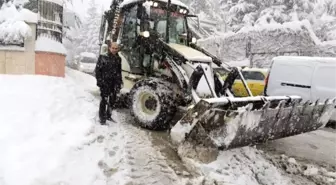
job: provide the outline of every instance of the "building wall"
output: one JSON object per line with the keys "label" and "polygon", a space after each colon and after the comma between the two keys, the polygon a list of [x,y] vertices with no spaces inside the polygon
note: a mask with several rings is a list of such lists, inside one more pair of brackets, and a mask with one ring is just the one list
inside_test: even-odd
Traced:
{"label": "building wall", "polygon": [[30,27],[32,31],[32,36],[26,39],[24,44],[24,48],[23,48],[16,46],[10,46],[8,47],[0,46],[0,74],[35,74],[35,36],[36,24],[32,23],[27,23]]}
{"label": "building wall", "polygon": [[40,75],[44,75],[61,77],[65,77],[65,58],[66,56],[61,54],[48,52],[44,52],[36,51],[35,60],[35,73]]}
{"label": "building wall", "polygon": [[[37,38],[44,37],[51,38],[62,45],[63,21],[63,0],[39,0],[38,3],[38,7],[41,17],[39,21],[39,25],[37,29]],[[65,60],[66,56],[60,53],[52,52],[49,50],[41,51],[39,46],[39,49],[35,51],[35,74],[40,75],[54,76],[61,77],[65,77]]]}

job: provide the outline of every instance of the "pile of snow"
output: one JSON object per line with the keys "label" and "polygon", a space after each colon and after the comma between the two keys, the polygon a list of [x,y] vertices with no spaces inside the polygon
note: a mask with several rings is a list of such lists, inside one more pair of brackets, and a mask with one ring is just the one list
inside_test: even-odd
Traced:
{"label": "pile of snow", "polygon": [[66,55],[67,53],[67,51],[63,44],[52,39],[47,37],[41,36],[36,40],[35,51],[49,52],[56,53]]}
{"label": "pile of snow", "polygon": [[252,27],[245,27],[236,33],[230,32],[220,36],[216,36],[205,39],[199,40],[198,44],[217,56],[224,62],[237,61],[242,61],[246,60],[248,52],[255,53],[253,56],[252,61],[253,66],[262,67],[269,67],[271,61],[270,58],[272,58],[280,53],[291,55],[295,52],[310,55],[315,52],[316,46],[321,43],[314,33],[308,21],[304,20],[305,21],[299,21],[287,22],[283,24],[273,23],[259,26],[259,25]]}
{"label": "pile of snow", "polygon": [[100,91],[100,90],[96,84],[97,84],[95,77],[92,76],[82,72],[66,67],[65,70],[66,72],[65,77],[70,79],[74,81],[79,85],[84,88],[85,91],[90,93],[91,94],[95,95],[99,95]]}
{"label": "pile of snow", "polygon": [[290,184],[290,179],[282,175],[281,171],[269,161],[263,157],[263,152],[249,146],[244,148],[236,149],[225,151],[220,152],[216,160],[208,164],[195,161],[193,158],[185,157],[190,155],[189,151],[185,150],[180,150],[179,152],[180,156],[186,164],[192,168],[196,170],[198,169],[198,173],[203,175],[205,182],[213,184],[253,185],[268,184],[281,185],[286,184]]}
{"label": "pile of snow", "polygon": [[91,139],[88,135],[92,130],[94,123],[93,119],[97,111],[97,106],[93,104],[94,98],[91,94],[85,92],[84,88],[71,79],[34,75],[0,75],[0,86],[4,88],[0,92],[0,146],[1,150],[0,167],[0,185],[6,185],[19,184],[23,185],[34,184],[47,184],[40,180],[41,178],[52,174],[51,172],[57,169],[64,171],[64,165],[76,162],[76,157],[70,161],[63,162],[68,152],[76,152],[81,145]]}
{"label": "pile of snow", "polygon": [[21,9],[19,13],[20,13],[20,16],[21,20],[22,20],[29,23],[37,23],[38,21],[38,15],[35,13],[27,9],[23,8],[24,9]]}
{"label": "pile of snow", "polygon": [[293,158],[285,155],[277,155],[279,156],[274,155],[270,155],[266,154],[266,159],[269,159],[274,165],[280,169],[282,168],[286,173],[293,175],[299,175],[304,177],[317,184],[319,184],[332,185],[336,183],[336,174],[334,171],[330,171],[326,168],[322,167],[312,164],[308,163],[304,163]]}
{"label": "pile of snow", "polygon": [[37,23],[38,16],[34,13],[29,10],[25,9],[21,9],[20,11],[17,10],[15,6],[12,2],[8,2],[3,4],[0,10],[0,43],[7,44],[21,44],[23,41],[25,39],[32,36],[32,31],[26,22],[33,23]]}

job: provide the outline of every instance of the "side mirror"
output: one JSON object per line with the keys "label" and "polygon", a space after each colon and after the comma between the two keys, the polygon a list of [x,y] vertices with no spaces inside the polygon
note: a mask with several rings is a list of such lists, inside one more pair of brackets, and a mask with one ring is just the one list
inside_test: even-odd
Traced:
{"label": "side mirror", "polygon": [[197,40],[193,35],[191,31],[188,31],[187,36],[187,42],[190,43],[196,44]]}

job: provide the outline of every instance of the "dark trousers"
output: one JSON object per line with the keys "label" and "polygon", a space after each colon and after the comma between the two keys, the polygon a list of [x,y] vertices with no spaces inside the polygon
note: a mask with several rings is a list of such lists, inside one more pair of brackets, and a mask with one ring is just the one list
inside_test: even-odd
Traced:
{"label": "dark trousers", "polygon": [[108,89],[101,88],[101,99],[99,109],[99,117],[101,121],[105,121],[112,116],[112,111],[115,107],[117,91]]}

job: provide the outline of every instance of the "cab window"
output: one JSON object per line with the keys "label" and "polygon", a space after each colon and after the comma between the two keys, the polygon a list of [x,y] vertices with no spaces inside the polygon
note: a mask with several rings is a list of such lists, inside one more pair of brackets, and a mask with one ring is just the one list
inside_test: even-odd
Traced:
{"label": "cab window", "polygon": [[[169,32],[169,39],[171,43],[177,43],[182,44],[184,43],[180,41],[179,36],[187,33],[186,25],[186,21],[185,17],[181,14],[175,13],[171,13],[170,19]],[[166,35],[166,11],[162,9],[156,8],[151,8],[151,12],[150,14],[151,20],[150,24],[151,28],[157,32],[161,38],[165,39]]]}
{"label": "cab window", "polygon": [[122,31],[123,32],[122,37],[122,42],[125,46],[130,47],[132,47],[135,42],[135,41],[137,34],[136,19],[137,21],[137,6],[136,6],[131,9],[125,12],[125,16],[124,25]]}

